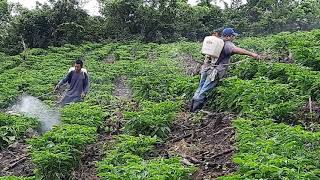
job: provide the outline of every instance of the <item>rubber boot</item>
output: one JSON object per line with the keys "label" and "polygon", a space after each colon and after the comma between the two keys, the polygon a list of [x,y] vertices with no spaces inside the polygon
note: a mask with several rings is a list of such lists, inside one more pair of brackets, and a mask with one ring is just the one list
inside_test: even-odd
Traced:
{"label": "rubber boot", "polygon": [[193,112],[193,109],[194,99],[191,99],[191,102],[189,107],[189,111],[192,112]]}
{"label": "rubber boot", "polygon": [[204,101],[202,100],[194,100],[193,98],[191,105],[191,112],[195,112],[201,109],[204,105]]}

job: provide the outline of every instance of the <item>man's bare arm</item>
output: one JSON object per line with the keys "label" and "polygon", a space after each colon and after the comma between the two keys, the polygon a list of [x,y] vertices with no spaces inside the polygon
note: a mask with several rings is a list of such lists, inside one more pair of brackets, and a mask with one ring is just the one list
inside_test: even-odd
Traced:
{"label": "man's bare arm", "polygon": [[256,59],[260,59],[260,56],[257,54],[246,50],[238,47],[235,47],[232,52],[235,54],[244,55],[251,56],[251,57]]}

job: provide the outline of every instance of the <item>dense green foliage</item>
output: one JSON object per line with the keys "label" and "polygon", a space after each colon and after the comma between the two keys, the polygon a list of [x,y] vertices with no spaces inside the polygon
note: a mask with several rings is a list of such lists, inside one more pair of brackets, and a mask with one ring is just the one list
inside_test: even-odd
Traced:
{"label": "dense green foliage", "polygon": [[170,132],[170,128],[176,116],[176,114],[181,108],[181,104],[179,103],[168,101],[158,103],[154,103],[146,102],[143,106],[141,111],[133,112],[125,112],[124,117],[128,120],[125,125],[124,129],[127,133],[135,135],[143,134],[144,135],[154,136],[155,135],[162,138],[166,137]]}
{"label": "dense green foliage", "polygon": [[267,63],[259,63],[250,61],[252,62],[247,62],[240,64],[237,68],[232,71],[232,75],[236,75],[239,78],[249,80],[254,79],[252,78],[266,77],[269,79],[274,80],[279,83],[287,84],[289,88],[297,89],[302,94],[306,94],[311,95],[312,99],[320,100],[319,93],[319,88],[320,82],[319,75],[320,75],[318,71],[312,71],[308,68],[304,67],[294,64],[272,63],[273,64]]}
{"label": "dense green foliage", "polygon": [[307,100],[307,97],[299,95],[299,91],[295,89],[291,89],[287,84],[279,84],[274,81],[262,78],[255,79],[251,80],[242,80],[235,78],[230,78],[223,82],[225,83],[217,91],[217,93],[222,95],[215,99],[215,103],[219,109],[226,110],[230,110],[234,112],[241,112],[244,116],[248,116],[254,118],[272,118],[278,120],[292,120],[294,116],[298,109],[302,107]]}
{"label": "dense green foliage", "polygon": [[320,36],[320,32],[317,28],[316,30],[300,33],[302,32],[298,32],[292,33],[284,32],[277,34],[261,38],[246,38],[240,41],[241,45],[246,48],[257,50],[259,52],[263,52],[270,60],[276,61],[283,58],[288,55],[290,51],[293,55],[293,60],[298,64],[312,68],[315,70],[320,70],[320,61],[319,56],[320,58],[319,49],[320,44],[319,42]]}
{"label": "dense green foliage", "polygon": [[[79,0],[51,0],[46,4],[38,4],[35,9],[31,10],[26,9],[20,6],[7,4],[7,0],[0,0],[0,51],[4,51],[9,53],[14,54],[24,51],[27,52],[28,48],[46,48],[49,46],[60,46],[64,44],[78,44],[89,41],[92,42],[100,42],[112,40],[127,40],[138,39],[148,42],[156,42],[160,43],[184,40],[196,41],[201,40],[213,30],[222,28],[228,26],[234,27],[239,31],[247,35],[264,35],[276,32],[289,31],[308,30],[319,27],[320,17],[320,3],[316,0],[296,0],[292,1],[288,0],[282,1],[271,0],[262,2],[260,1],[247,1],[245,4],[238,0],[232,0],[230,6],[225,3],[225,7],[220,7],[214,4],[217,1],[207,0],[200,0],[197,5],[190,5],[187,0],[163,0],[159,1],[151,0],[100,0],[99,4],[101,16],[89,16],[87,12],[81,8],[86,4]],[[14,16],[9,13],[14,10]]]}
{"label": "dense green foliage", "polygon": [[99,163],[99,176],[103,179],[160,179],[172,179],[176,180],[181,179],[185,179],[194,171],[194,167],[189,167],[187,168],[182,165],[177,157],[173,157],[168,159],[160,158],[148,160],[144,160],[143,157],[150,153],[154,146],[157,142],[158,139],[144,136],[134,137],[135,136],[121,135],[123,136],[118,136],[115,145],[108,150],[105,159]]}
{"label": "dense green foliage", "polygon": [[25,134],[28,129],[36,129],[38,128],[40,124],[39,123],[36,119],[32,118],[24,117],[20,116],[10,115],[4,113],[0,113],[0,149],[2,149],[8,145],[15,141],[21,136]]}
{"label": "dense green foliage", "polygon": [[[301,123],[305,128],[319,131],[319,120],[318,116],[311,115],[310,121],[312,121],[310,129],[304,121],[301,112],[303,108],[308,101],[308,96],[313,101],[319,102],[319,74],[317,67],[317,59],[306,54],[311,50],[318,45],[317,35],[320,31],[316,30],[311,32],[299,33],[282,33],[263,38],[249,38],[241,40],[240,43],[245,47],[269,53],[269,59],[263,62],[249,61],[233,66],[230,75],[231,77],[225,80],[217,90],[216,98],[213,102],[214,106],[224,110],[228,110],[240,112],[240,116],[245,117],[245,119],[239,119],[234,122],[237,133],[237,143],[238,151],[234,156],[234,161],[240,165],[239,171],[232,176],[220,178],[223,179],[264,179],[266,178],[277,179],[289,178],[294,179],[317,179],[320,177],[319,172],[319,132],[310,132],[303,130],[300,126],[294,127],[283,124],[274,123],[275,120],[292,124]],[[296,64],[282,63],[277,62],[290,51],[292,52]],[[309,54],[316,55],[316,52]],[[301,66],[301,64],[310,67]]]}
{"label": "dense green foliage", "polygon": [[4,177],[0,177],[0,180],[33,180],[36,178],[32,177],[24,177],[10,176],[2,176]]}
{"label": "dense green foliage", "polygon": [[96,128],[86,126],[78,125],[72,124],[74,125],[62,125],[53,129],[52,131],[48,132],[41,137],[31,140],[30,143],[32,146],[32,155],[33,161],[37,166],[37,170],[38,176],[47,179],[63,179],[69,176],[72,170],[76,167],[79,162],[80,155],[84,149],[85,145],[95,142],[96,138]]}
{"label": "dense green foliage", "polygon": [[[183,89],[188,89],[188,96],[183,92],[164,88],[160,88],[156,85],[146,88],[134,90],[134,98],[141,103],[141,110],[136,112],[130,107],[127,114],[142,114],[141,118],[136,121],[136,116],[126,116],[123,129],[132,134],[157,135],[164,138],[167,134],[176,114],[180,109],[182,101],[174,102],[169,100],[184,99],[189,98],[196,79],[191,77],[186,81],[184,72],[177,66],[177,62],[170,58],[180,52],[180,48],[173,44],[164,45],[150,44],[142,44],[137,41],[126,44],[115,43],[111,44],[85,44],[80,46],[66,45],[60,48],[51,47],[47,50],[39,49],[29,49],[28,60],[13,65],[0,74],[3,90],[0,96],[3,108],[7,107],[23,92],[35,96],[47,95],[40,98],[52,106],[56,98],[54,93],[49,94],[56,83],[66,74],[74,59],[83,56],[85,60],[85,66],[88,70],[91,83],[89,93],[84,103],[78,103],[66,106],[62,109],[61,124],[38,138],[31,140],[33,161],[36,165],[36,176],[48,179],[70,178],[72,171],[76,169],[85,146],[96,141],[97,133],[97,128],[102,127],[102,121],[116,110],[117,98],[113,96],[114,84],[117,78],[124,75],[128,77],[129,84],[138,87],[136,79],[152,77],[162,77],[170,72],[172,79],[166,81],[170,83],[177,83]],[[160,165],[168,168],[177,173],[186,173],[178,159],[165,160],[161,158],[150,162],[151,170]],[[11,56],[3,56],[4,63],[13,61]],[[154,94],[166,93],[168,98],[164,99]],[[107,58],[114,55],[114,63],[108,63]],[[156,53],[152,60],[148,60],[152,50]],[[153,93],[145,99],[142,95],[149,91]],[[149,118],[157,114],[153,119],[158,121],[153,122]],[[142,143],[139,148],[148,148]],[[170,166],[171,161],[177,167]],[[133,129],[138,126],[142,129]],[[19,73],[19,79],[15,75]],[[144,132],[144,128],[150,129]],[[181,175],[177,174],[175,178]]]}
{"label": "dense green foliage", "polygon": [[104,116],[104,114],[100,106],[94,106],[84,103],[76,103],[78,104],[74,104],[66,106],[62,111],[61,121],[64,123],[69,124],[76,124],[89,126],[94,127],[98,127],[103,124],[102,123]]}
{"label": "dense green foliage", "polygon": [[282,179],[286,178],[291,179],[320,179],[320,160],[319,158],[320,148],[319,144],[320,140],[320,133],[312,133],[304,130],[300,127],[293,127],[283,124],[276,124],[269,120],[259,121],[242,119],[238,119],[234,122],[237,132],[237,146],[239,147],[238,152],[234,157],[235,162],[241,166],[239,172],[232,176],[225,178],[219,178],[223,179]]}
{"label": "dense green foliage", "polygon": [[[123,133],[116,137],[114,143],[106,144],[105,155],[102,161],[97,164],[99,176],[103,179],[151,179],[188,179],[195,168],[182,165],[178,157],[165,158],[152,156],[157,144],[165,140],[178,113],[184,110],[183,106],[186,100],[190,99],[197,86],[198,77],[189,75],[184,70],[186,63],[182,57],[186,54],[200,62],[203,56],[199,52],[200,44],[183,42],[167,44],[142,43],[137,40],[124,43],[109,43],[73,45],[67,44],[61,47],[50,47],[46,49],[29,49],[27,60],[22,60],[17,56],[2,55],[0,63],[7,67],[0,74],[0,106],[5,109],[23,92],[36,96],[50,93],[55,84],[64,76],[75,58],[82,57],[85,61],[85,67],[88,71],[91,83],[89,93],[84,102],[62,107],[62,123],[40,137],[29,140],[32,147],[32,158],[36,165],[36,176],[45,179],[65,179],[72,178],[71,172],[76,170],[86,145],[96,142],[99,127],[101,131],[114,128],[103,127],[113,123],[113,120],[120,124],[117,133]],[[256,50],[270,52],[272,61],[260,62],[250,60],[231,66],[229,78],[224,79],[212,94],[207,108],[217,111],[231,111],[238,114],[240,118],[234,122],[237,136],[237,150],[233,160],[239,164],[239,171],[227,178],[234,179],[265,179],[269,178],[276,179],[319,179],[319,132],[305,131],[309,127],[290,126],[303,121],[298,115],[307,102],[309,95],[314,103],[319,102],[319,76],[314,64],[308,62],[315,59],[299,52],[299,46],[311,49],[318,46],[316,36],[320,32],[316,31],[289,34],[289,32],[258,39],[254,37],[237,41],[241,46]],[[132,89],[132,99],[126,102],[119,97],[114,96],[119,77],[126,77],[125,81]],[[296,64],[278,63],[276,56],[283,40],[287,43],[284,47],[289,47],[294,53]],[[40,98],[52,106],[57,97],[54,93]],[[319,124],[319,116],[313,116],[313,124]],[[300,66],[310,63],[310,67]],[[305,42],[304,36],[308,39],[309,43]]]}
{"label": "dense green foliage", "polygon": [[259,1],[253,0],[249,1],[244,5],[238,0],[233,0],[233,8],[230,8],[228,14],[227,18],[232,19],[227,23],[236,27],[244,32],[251,35],[260,34],[268,34],[271,32],[294,31],[299,30],[307,30],[313,28],[318,27],[319,23],[319,1],[315,0],[304,0],[300,1],[284,0],[278,1],[274,0],[264,1]]}

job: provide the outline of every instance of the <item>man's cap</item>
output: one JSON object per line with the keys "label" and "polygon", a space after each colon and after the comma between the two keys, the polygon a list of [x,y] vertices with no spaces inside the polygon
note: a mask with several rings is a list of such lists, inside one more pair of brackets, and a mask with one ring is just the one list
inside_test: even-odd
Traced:
{"label": "man's cap", "polygon": [[233,28],[225,28],[222,33],[223,36],[238,36],[238,33],[235,32]]}

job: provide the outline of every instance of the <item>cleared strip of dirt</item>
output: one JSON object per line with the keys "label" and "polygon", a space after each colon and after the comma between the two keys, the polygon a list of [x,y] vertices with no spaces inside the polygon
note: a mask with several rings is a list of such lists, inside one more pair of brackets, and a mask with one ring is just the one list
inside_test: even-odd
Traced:
{"label": "cleared strip of dirt", "polygon": [[231,123],[235,116],[231,114],[205,112],[201,118],[201,116],[197,118],[193,113],[184,112],[180,114],[178,119],[175,123],[170,137],[166,142],[165,147],[161,147],[162,151],[166,151],[166,153],[162,152],[161,154],[177,154],[183,158],[182,162],[185,164],[193,164],[199,167],[199,170],[194,174],[192,178],[197,180],[200,179],[214,179],[221,176],[233,173],[237,170],[237,165],[232,160],[232,156],[235,151],[234,142],[235,144],[235,131]]}
{"label": "cleared strip of dirt", "polygon": [[201,63],[200,63],[193,59],[192,55],[188,54],[185,54],[178,56],[177,61],[178,61],[181,68],[184,69],[185,73],[192,76],[198,74],[199,74],[201,67]]}
{"label": "cleared strip of dirt", "polygon": [[72,175],[75,179],[82,180],[98,180],[99,178],[97,175],[98,173],[96,169],[96,163],[102,160],[104,156],[104,148],[103,148],[105,144],[112,140],[112,135],[118,134],[121,127],[122,127],[121,123],[123,120],[123,116],[121,110],[123,103],[132,99],[132,92],[131,88],[127,84],[127,76],[120,76],[116,81],[116,88],[114,92],[114,96],[121,98],[120,99],[117,104],[118,108],[114,107],[116,109],[113,113],[111,117],[114,117],[115,120],[112,121],[111,118],[107,119],[104,123],[103,127],[110,127],[110,133],[105,133],[103,130],[99,133],[97,142],[93,144],[87,146],[81,158],[80,164],[78,168],[74,171]]}
{"label": "cleared strip of dirt", "polygon": [[33,176],[34,174],[35,165],[32,161],[31,159],[30,148],[31,146],[26,144],[25,140],[21,140],[21,141],[11,144],[8,148],[1,151],[0,154],[0,176],[8,176],[12,175],[17,176]]}
{"label": "cleared strip of dirt", "polygon": [[125,76],[121,76],[117,78],[116,83],[116,88],[114,92],[114,96],[119,97],[119,98],[128,100],[132,99],[132,91],[130,87],[127,83],[128,83],[127,81],[127,77]]}
{"label": "cleared strip of dirt", "polygon": [[98,141],[95,143],[87,146],[81,158],[80,164],[76,171],[73,172],[72,175],[75,179],[80,180],[96,180],[101,179],[97,176],[98,172],[96,170],[96,164],[97,162],[102,160],[104,156],[104,144],[111,140],[112,136],[110,134],[101,133],[98,137]]}

